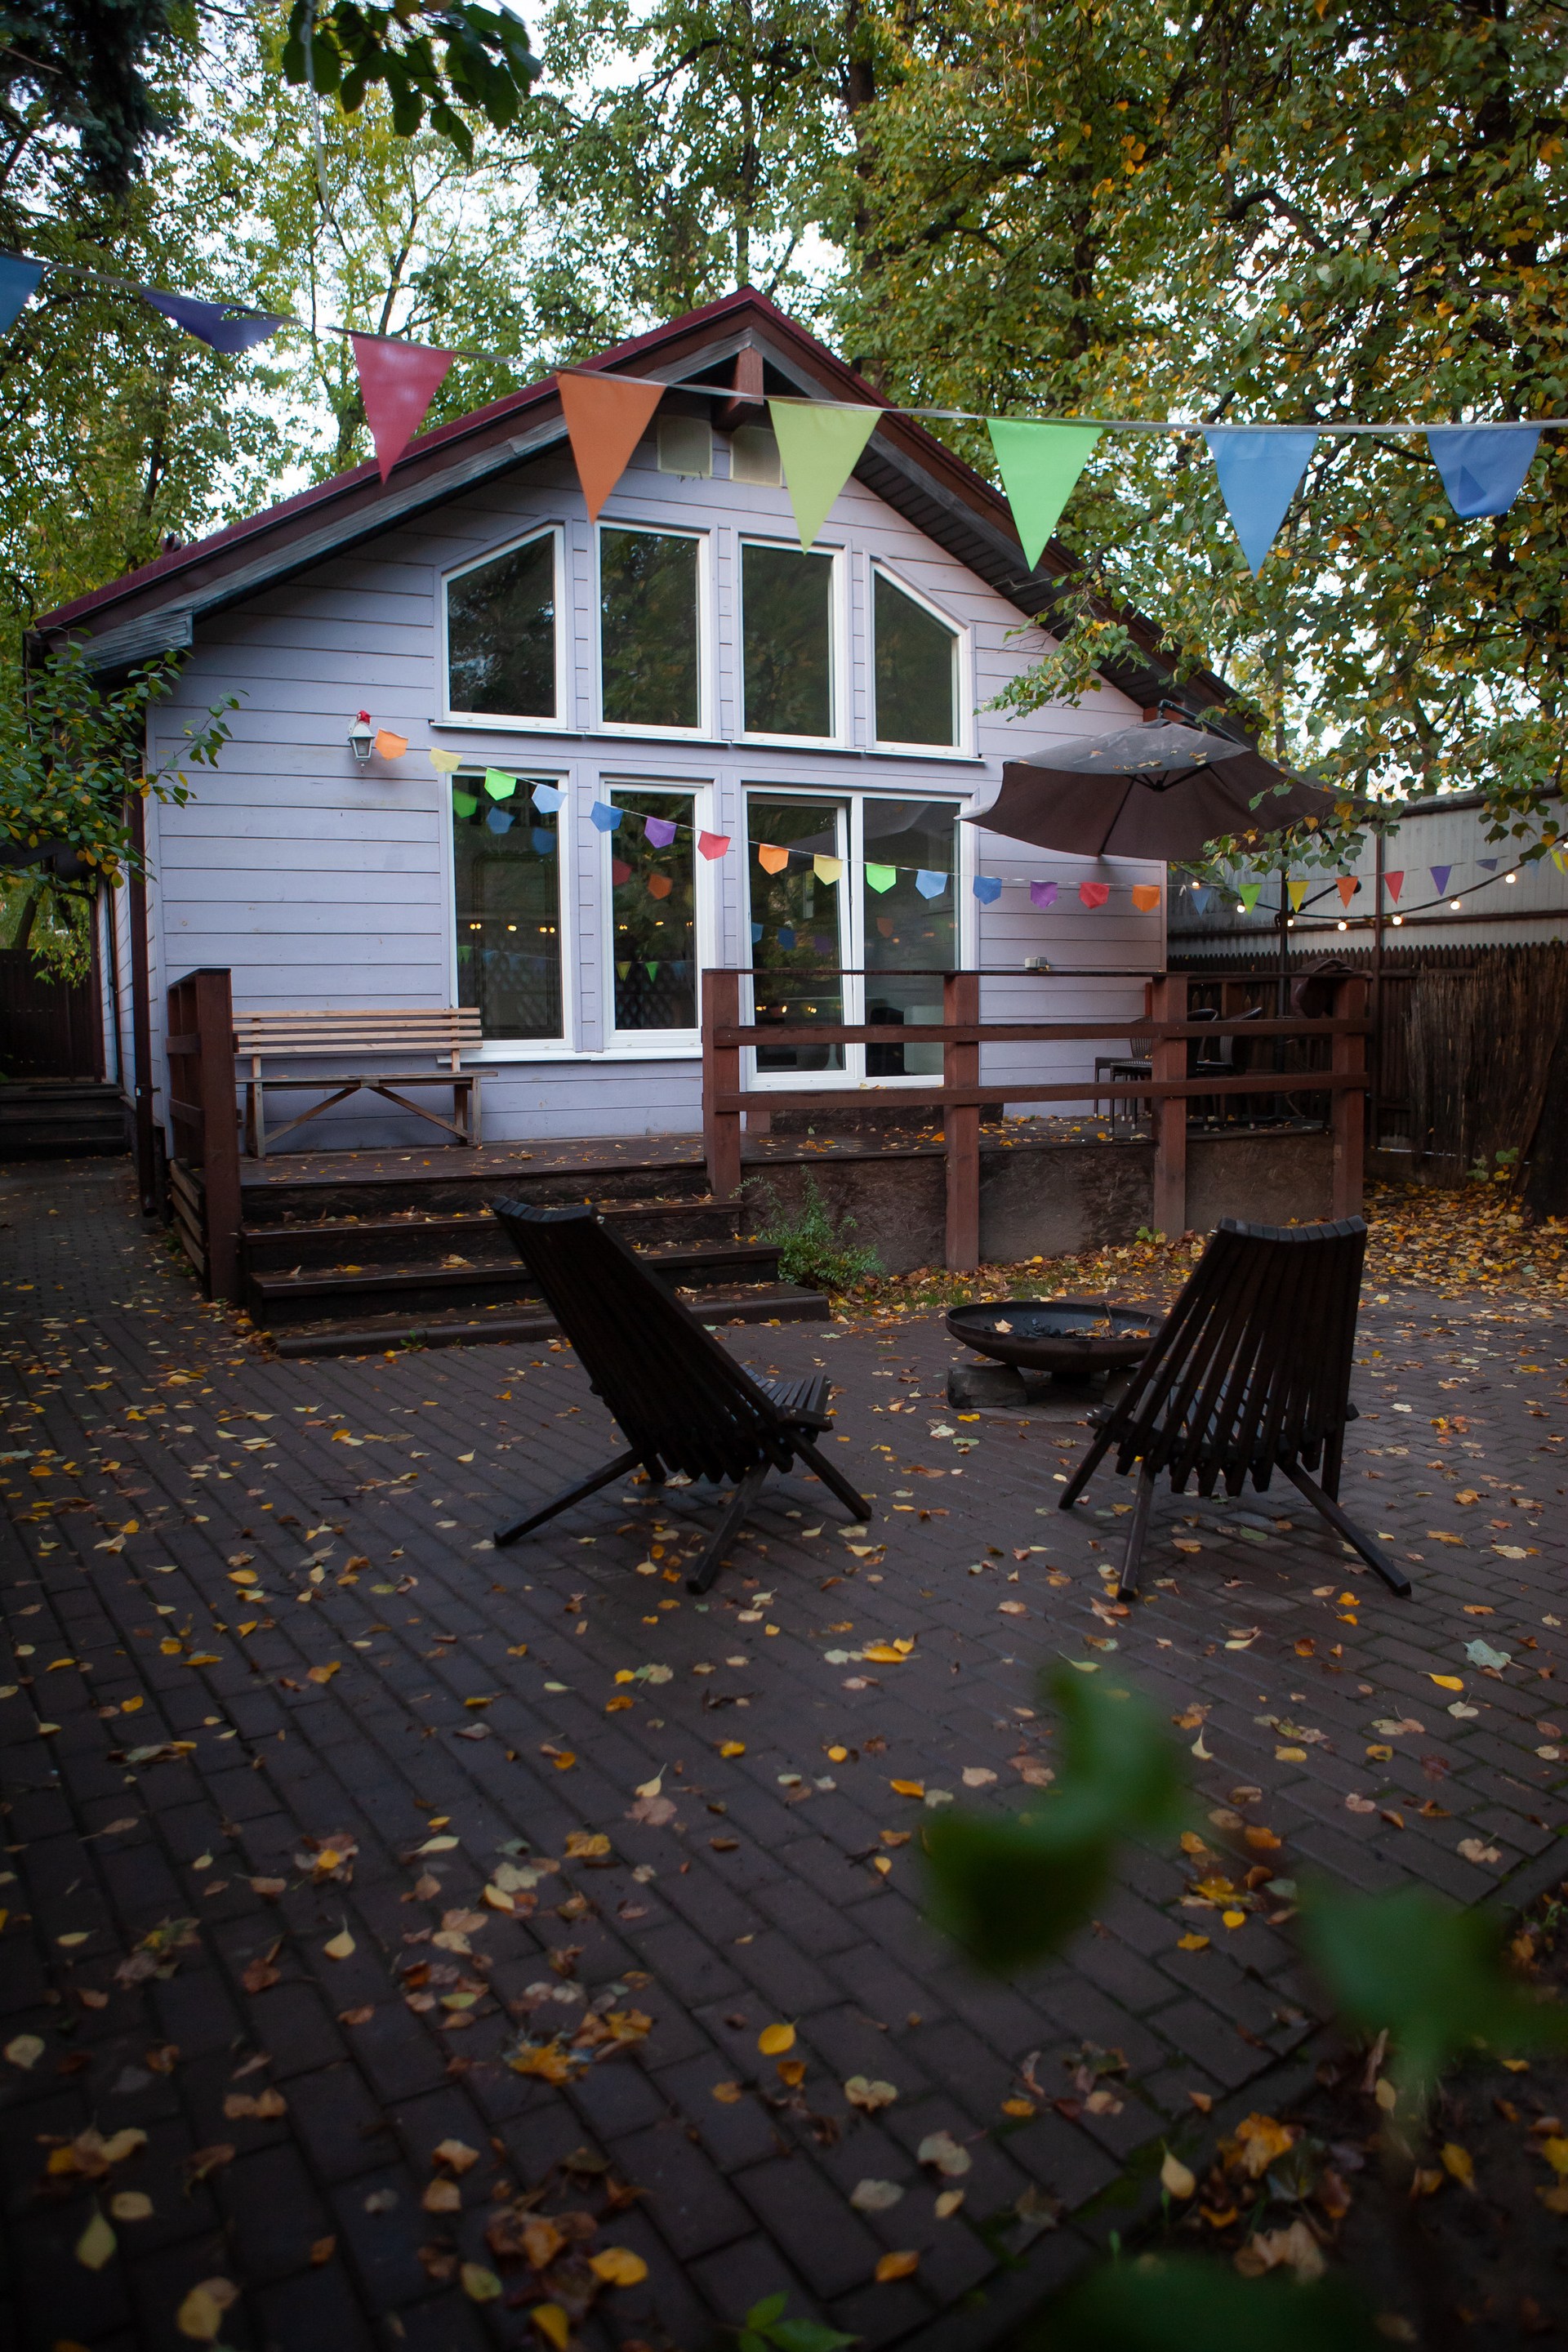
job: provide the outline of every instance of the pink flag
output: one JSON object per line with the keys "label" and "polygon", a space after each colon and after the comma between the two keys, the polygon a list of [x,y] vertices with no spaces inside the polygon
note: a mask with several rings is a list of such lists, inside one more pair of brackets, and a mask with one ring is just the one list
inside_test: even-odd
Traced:
{"label": "pink flag", "polygon": [[1087,881],[1079,884],[1079,894],[1081,902],[1087,908],[1095,909],[1106,905],[1110,893],[1110,885]]}
{"label": "pink flag", "polygon": [[1405,870],[1385,871],[1384,882],[1390,900],[1397,904],[1405,877]]}
{"label": "pink flag", "polygon": [[703,830],[699,834],[698,845],[702,856],[710,860],[718,859],[726,854],[730,845],[730,837]]}
{"label": "pink flag", "polygon": [[370,427],[384,483],[422,424],[431,403],[452,363],[453,353],[392,339],[353,334],[353,343],[366,419]]}

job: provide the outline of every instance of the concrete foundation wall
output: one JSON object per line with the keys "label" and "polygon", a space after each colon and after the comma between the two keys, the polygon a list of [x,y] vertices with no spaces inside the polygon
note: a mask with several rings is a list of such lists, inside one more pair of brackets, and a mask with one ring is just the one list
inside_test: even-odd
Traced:
{"label": "concrete foundation wall", "polygon": [[[994,1148],[981,1151],[981,1234],[983,1256],[990,1264],[1056,1256],[1132,1240],[1152,1215],[1153,1145],[1146,1140]],[[747,1173],[748,1232],[768,1225],[773,1213],[768,1187],[787,1216],[797,1214],[813,1179],[836,1216],[855,1221],[849,1240],[877,1249],[885,1271],[901,1273],[943,1262],[946,1165],[939,1149],[904,1154],[830,1155],[814,1163],[784,1160]],[[1331,1139],[1327,1133],[1240,1135],[1189,1138],[1188,1228],[1205,1234],[1225,1215],[1275,1224],[1321,1220],[1331,1213]]]}

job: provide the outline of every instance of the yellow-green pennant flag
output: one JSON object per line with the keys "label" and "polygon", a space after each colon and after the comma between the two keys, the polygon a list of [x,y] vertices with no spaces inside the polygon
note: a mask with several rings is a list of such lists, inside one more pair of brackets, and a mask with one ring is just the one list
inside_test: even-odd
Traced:
{"label": "yellow-green pennant flag", "polygon": [[809,551],[882,414],[878,408],[777,398],[769,400],[769,412],[803,551]]}
{"label": "yellow-green pennant flag", "polygon": [[1011,418],[988,418],[988,430],[1027,565],[1033,571],[1054,531],[1066,504],[1103,429],[1097,425],[1047,423]]}
{"label": "yellow-green pennant flag", "polygon": [[1310,886],[1309,877],[1290,877],[1287,885],[1290,908],[1294,910],[1299,910],[1303,902]]}

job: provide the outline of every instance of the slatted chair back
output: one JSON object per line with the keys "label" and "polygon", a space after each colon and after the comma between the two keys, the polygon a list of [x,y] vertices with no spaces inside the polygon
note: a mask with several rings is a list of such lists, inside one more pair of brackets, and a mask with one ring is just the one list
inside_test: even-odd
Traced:
{"label": "slatted chair back", "polygon": [[1263,1489],[1275,1468],[1295,1463],[1315,1472],[1328,1449],[1331,1493],[1337,1485],[1339,1444],[1351,1411],[1348,1395],[1366,1230],[1362,1219],[1282,1229],[1224,1219],[1126,1391],[1100,1431],[1124,1475],[1139,1460],[1151,1475],[1168,1470],[1173,1490],[1183,1491],[1194,1475],[1205,1496],[1221,1482],[1236,1496],[1248,1475]]}
{"label": "slatted chair back", "polygon": [[763,1463],[786,1470],[798,1449],[775,1407],[748,1373],[642,1264],[628,1244],[589,1207],[534,1208],[513,1201],[490,1203],[604,1402],[647,1467],[703,1479],[737,1481]]}

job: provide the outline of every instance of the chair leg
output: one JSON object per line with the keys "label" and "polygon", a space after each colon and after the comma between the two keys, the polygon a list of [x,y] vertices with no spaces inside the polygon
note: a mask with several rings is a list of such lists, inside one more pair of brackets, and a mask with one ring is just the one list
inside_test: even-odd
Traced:
{"label": "chair leg", "polygon": [[754,1503],[772,1465],[764,1462],[751,1468],[735,1486],[719,1525],[699,1565],[687,1580],[687,1590],[695,1595],[706,1592],[715,1581],[728,1549]]}
{"label": "chair leg", "polygon": [[874,1515],[870,1504],[856,1491],[814,1444],[797,1436],[794,1441],[798,1457],[809,1465],[818,1477],[858,1520],[868,1521]]}
{"label": "chair leg", "polygon": [[637,1465],[641,1458],[636,1451],[628,1451],[615,1458],[605,1468],[571,1487],[533,1514],[495,1532],[493,1541],[498,1549],[509,1546],[579,1501],[583,1500]]}
{"label": "chair leg", "polygon": [[1118,1588],[1119,1597],[1124,1600],[1136,1593],[1139,1569],[1147,1532],[1154,1492],[1155,1475],[1146,1464],[1140,1462],[1132,1517]]}
{"label": "chair leg", "polygon": [[1110,1449],[1112,1440],[1109,1434],[1102,1434],[1097,1438],[1070,1480],[1058,1502],[1058,1509],[1070,1509],[1086,1487],[1096,1468]]}
{"label": "chair leg", "polygon": [[1325,1493],[1332,1499],[1339,1499],[1344,1437],[1344,1430],[1341,1427],[1333,1431],[1325,1443],[1321,1483]]}
{"label": "chair leg", "polygon": [[1377,1544],[1356,1528],[1334,1498],[1293,1465],[1283,1464],[1284,1474],[1335,1531],[1373,1569],[1395,1595],[1407,1598],[1412,1591],[1411,1580],[1401,1572]]}

